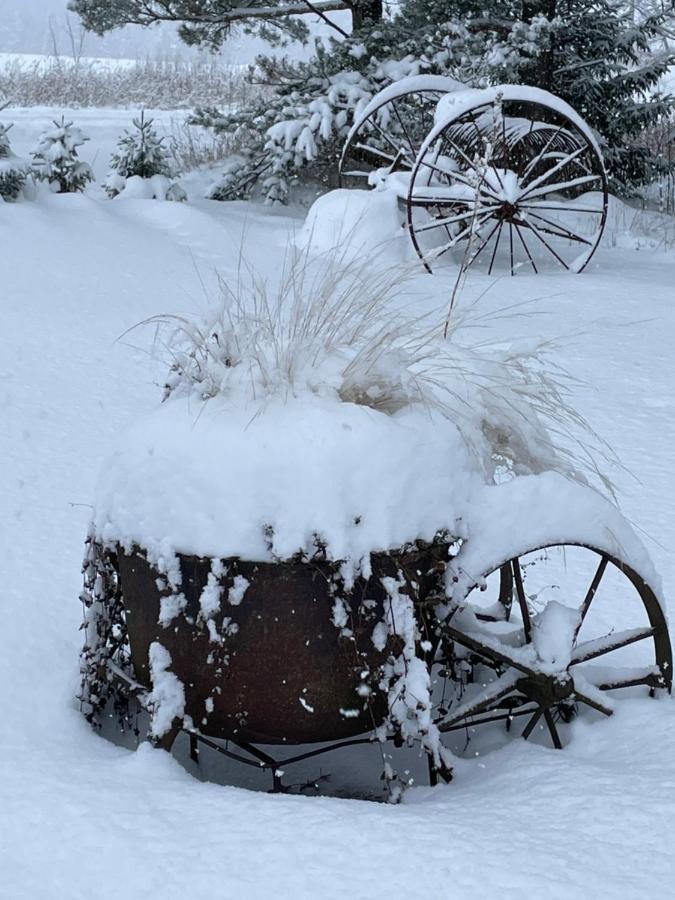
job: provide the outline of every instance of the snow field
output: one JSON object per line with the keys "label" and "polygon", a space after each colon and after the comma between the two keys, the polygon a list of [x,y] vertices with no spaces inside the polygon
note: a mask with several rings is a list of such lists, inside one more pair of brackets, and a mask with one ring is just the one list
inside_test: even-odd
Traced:
{"label": "snow field", "polygon": [[[94,192],[85,196],[41,196],[37,202],[1,206],[0,450],[2,493],[0,569],[3,573],[0,720],[0,867],[7,897],[18,900],[126,896],[274,898],[386,898],[399,891],[411,897],[562,897],[641,898],[670,895],[675,874],[671,823],[675,804],[675,707],[672,700],[622,699],[612,720],[574,722],[571,743],[562,753],[516,739],[504,749],[459,762],[452,786],[413,789],[399,808],[351,800],[269,795],[199,781],[168,756],[145,745],[133,754],[94,735],[76,710],[80,560],[99,466],[120,430],[156,407],[165,370],[150,358],[152,333],[127,329],[155,314],[203,312],[218,290],[217,277],[235,279],[241,246],[258,271],[272,278],[300,219],[244,204],[107,201]],[[471,274],[460,303],[479,301],[481,312],[507,310],[506,318],[482,321],[486,339],[563,338],[563,365],[590,385],[578,390],[578,406],[637,476],[615,472],[624,512],[640,531],[660,572],[667,604],[675,593],[675,502],[671,466],[675,434],[673,360],[675,257],[617,228],[617,240],[603,245],[585,274],[499,277]],[[444,309],[452,285],[450,277],[419,275],[411,289],[419,310]],[[130,115],[110,126],[112,113],[96,135],[79,112],[75,121],[93,136],[90,146],[104,160]],[[25,115],[24,135],[37,134],[52,116],[38,122]],[[15,152],[25,154],[15,116]]]}

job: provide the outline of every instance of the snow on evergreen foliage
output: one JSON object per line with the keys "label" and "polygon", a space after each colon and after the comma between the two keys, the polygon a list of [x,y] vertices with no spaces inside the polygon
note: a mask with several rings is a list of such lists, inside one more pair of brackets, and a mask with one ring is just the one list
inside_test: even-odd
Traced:
{"label": "snow on evergreen foliage", "polygon": [[95,179],[90,165],[79,158],[77,148],[90,139],[78,128],[73,126],[73,122],[67,122],[63,116],[60,121],[54,119],[53,126],[41,135],[36,150],[32,153],[34,174],[38,179],[47,181],[57,193],[82,192],[87,184]]}
{"label": "snow on evergreen foliage", "polygon": [[114,198],[124,192],[130,196],[183,201],[187,198],[185,192],[179,184],[171,181],[175,173],[170,161],[168,152],[163,144],[164,138],[159,136],[153,126],[153,118],[145,118],[144,110],[139,117],[132,120],[133,129],[125,132],[118,142],[119,151],[111,157],[111,170],[103,187],[109,196]]}
{"label": "snow on evergreen foliage", "polygon": [[25,183],[30,167],[30,163],[16,156],[11,149],[8,133],[12,126],[0,123],[0,199],[11,202],[17,200]]}
{"label": "snow on evergreen foliage", "polygon": [[643,132],[656,121],[672,113],[674,99],[657,93],[657,82],[675,59],[670,50],[653,50],[675,13],[663,10],[635,22],[625,5],[612,0],[600,0],[591,4],[577,0],[521,3],[514,0],[434,0],[401,2],[398,17],[328,46],[317,42],[315,56],[307,62],[294,64],[269,58],[259,58],[257,79],[277,86],[273,97],[225,114],[215,109],[197,109],[192,121],[232,135],[243,149],[240,156],[228,162],[220,181],[209,194],[218,200],[246,197],[257,187],[269,202],[284,202],[298,178],[317,177],[326,184],[334,177],[341,146],[352,122],[376,92],[399,78],[422,73],[450,75],[471,86],[504,83],[520,83],[546,88],[571,104],[598,134],[615,191],[626,196],[664,171],[664,162],[640,141]]}

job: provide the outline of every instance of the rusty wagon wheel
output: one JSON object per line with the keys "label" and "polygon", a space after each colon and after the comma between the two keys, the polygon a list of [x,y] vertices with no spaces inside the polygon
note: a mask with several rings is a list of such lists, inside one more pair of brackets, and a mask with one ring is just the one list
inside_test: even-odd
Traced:
{"label": "rusty wagon wheel", "polygon": [[339,163],[340,184],[352,182],[366,188],[374,173],[383,168],[389,171],[410,172],[424,139],[433,126],[436,107],[440,98],[450,92],[464,87],[449,76],[423,75],[399,80],[376,94],[356,118],[344,145]]}
{"label": "rusty wagon wheel", "polygon": [[657,689],[672,690],[672,651],[665,616],[653,588],[626,562],[601,550],[581,544],[563,543],[540,547],[501,563],[479,580],[480,585],[495,583],[493,590],[498,592],[504,566],[509,565],[513,576],[514,610],[510,625],[487,623],[472,602],[472,592],[446,624],[446,635],[462,655],[492,672],[467,690],[466,696],[439,721],[440,731],[447,732],[504,720],[509,728],[514,720],[523,716],[526,725],[521,735],[527,739],[543,720],[555,748],[561,748],[560,722],[568,722],[585,706],[605,716],[612,715],[616,691],[645,687],[652,695]]}
{"label": "rusty wagon wheel", "polygon": [[565,102],[542,90],[505,85],[494,88],[456,93],[440,100],[435,125],[422,144],[410,176],[407,200],[408,227],[415,249],[430,272],[447,252],[459,247],[467,267],[480,261],[490,275],[495,268],[515,273],[521,266],[536,273],[552,266],[579,273],[587,266],[600,241],[607,216],[608,184],[602,156],[590,128]]}

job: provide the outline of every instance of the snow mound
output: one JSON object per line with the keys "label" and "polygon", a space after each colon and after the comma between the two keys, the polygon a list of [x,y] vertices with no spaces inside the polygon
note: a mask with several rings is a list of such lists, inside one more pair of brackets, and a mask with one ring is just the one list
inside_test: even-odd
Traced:
{"label": "snow mound", "polygon": [[116,197],[126,199],[146,199],[182,201],[187,200],[187,195],[181,186],[164,175],[159,174],[146,178],[139,176],[125,177],[111,173],[106,182],[106,186]]}
{"label": "snow mound", "polygon": [[500,485],[483,487],[472,496],[471,509],[467,512],[466,531],[467,539],[449,571],[449,580],[454,596],[458,599],[483,576],[488,574],[510,559],[547,545],[570,543],[585,544],[627,563],[659,594],[661,581],[642,542],[617,507],[594,490],[565,478],[557,472],[549,471],[533,476],[518,478]]}
{"label": "snow mound", "polygon": [[310,208],[304,224],[296,238],[296,246],[311,253],[326,253],[338,248],[346,261],[374,254],[405,260],[410,256],[409,240],[403,230],[403,220],[395,193],[387,190],[336,189],[319,197]]}
{"label": "snow mound", "polygon": [[287,559],[302,551],[312,557],[322,545],[331,559],[359,561],[373,551],[399,547],[417,538],[429,540],[443,527],[458,535],[462,529],[459,519],[479,475],[457,428],[442,416],[411,408],[392,416],[356,404],[306,397],[268,403],[259,416],[250,405],[237,406],[218,397],[197,407],[187,398],[173,398],[128,432],[105,463],[96,494],[95,531],[105,540],[145,546],[156,560],[177,551],[219,557],[237,556],[251,560]]}

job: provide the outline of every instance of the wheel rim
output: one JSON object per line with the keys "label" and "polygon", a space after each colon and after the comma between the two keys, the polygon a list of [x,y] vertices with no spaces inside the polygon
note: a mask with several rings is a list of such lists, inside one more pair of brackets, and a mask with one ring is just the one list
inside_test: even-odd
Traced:
{"label": "wheel rim", "polygon": [[367,187],[374,171],[383,168],[393,171],[410,172],[423,142],[434,124],[434,115],[438,101],[446,91],[431,88],[422,90],[406,91],[397,96],[387,98],[373,108],[351,133],[343,149],[339,164],[339,177],[341,187],[351,184]]}
{"label": "wheel rim", "polygon": [[409,229],[415,248],[429,271],[455,248],[462,250],[468,265],[480,262],[490,275],[495,270],[517,271],[520,267],[535,273],[552,267],[580,273],[589,263],[600,241],[607,215],[608,189],[604,164],[595,144],[581,128],[565,114],[536,102],[509,100],[484,102],[433,128],[420,149],[411,174],[407,201]]}
{"label": "wheel rim", "polygon": [[[492,673],[474,693],[439,718],[441,732],[524,717],[523,737],[528,738],[538,725],[547,730],[554,747],[561,747],[560,723],[569,721],[577,710],[586,706],[604,715],[612,715],[617,691],[647,686],[652,694],[657,688],[672,690],[672,652],[664,612],[651,586],[628,564],[593,547],[575,544],[555,544],[522,554],[500,565],[480,583],[490,586],[480,607],[473,606],[471,593],[446,626],[448,639]],[[513,578],[513,603],[515,628],[508,635],[491,630],[480,610],[503,588],[503,567],[510,567]],[[570,574],[564,586],[561,573]]]}

